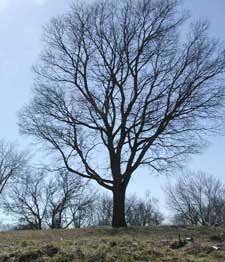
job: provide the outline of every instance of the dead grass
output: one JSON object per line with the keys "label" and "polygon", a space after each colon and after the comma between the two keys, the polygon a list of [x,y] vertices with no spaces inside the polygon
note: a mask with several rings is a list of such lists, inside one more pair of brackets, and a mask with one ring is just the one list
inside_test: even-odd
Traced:
{"label": "dead grass", "polygon": [[[164,226],[158,227],[139,228],[119,229],[117,230],[108,228],[92,229],[58,230],[28,231],[0,232],[0,262],[16,261],[21,262],[35,261],[38,262],[46,261],[53,262],[65,262],[76,261],[105,262],[118,261],[122,262],[143,261],[152,261],[156,262],[161,261],[169,262],[171,261],[204,262],[225,261],[225,228],[203,227]],[[173,249],[169,246],[175,241],[178,241],[179,233],[181,238],[192,237],[195,241],[179,249]],[[212,246],[219,247],[216,251]]]}

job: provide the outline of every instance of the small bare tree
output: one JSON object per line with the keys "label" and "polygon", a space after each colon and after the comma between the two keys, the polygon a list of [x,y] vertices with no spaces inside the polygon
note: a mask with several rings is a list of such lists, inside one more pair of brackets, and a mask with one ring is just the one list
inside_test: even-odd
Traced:
{"label": "small bare tree", "polygon": [[67,226],[71,225],[75,228],[88,227],[93,226],[95,221],[94,219],[94,215],[96,210],[96,205],[95,205],[97,197],[97,196],[96,192],[87,187],[87,183],[86,186],[82,188],[81,189],[75,200],[70,202],[69,209],[67,217]]}
{"label": "small bare tree", "polygon": [[179,7],[178,0],[107,0],[86,4],[74,4],[66,15],[56,18],[45,28],[44,37],[45,48],[40,58],[40,62],[35,68],[36,77],[34,93],[34,97],[29,106],[25,107],[20,116],[20,128],[23,134],[31,135],[41,141],[60,156],[65,167],[73,174],[93,180],[113,193],[113,211],[112,226],[117,227],[126,226],[125,213],[125,195],[128,184],[132,176],[139,168],[147,166],[153,171],[162,172],[182,162],[188,155],[198,152],[202,143],[201,136],[216,126],[214,120],[218,119],[224,102],[224,78],[225,66],[224,51],[215,40],[208,38],[208,23],[198,23],[192,27],[186,38],[179,38],[179,33],[186,18],[178,11]]}
{"label": "small bare tree", "polygon": [[113,210],[113,198],[106,194],[101,194],[103,195],[99,195],[96,205],[95,212],[95,225],[100,226],[109,226],[112,224]]}
{"label": "small bare tree", "polygon": [[179,178],[175,185],[169,185],[166,190],[167,194],[168,202],[169,207],[175,212],[174,221],[176,223],[188,224],[197,225],[204,225],[225,224],[225,185],[219,180],[212,176],[199,172],[200,173],[186,174]]}
{"label": "small bare tree", "polygon": [[88,191],[88,187],[87,183],[84,184],[83,180],[79,177],[75,177],[70,175],[67,171],[61,169],[53,178],[45,187],[47,191],[47,200],[48,198],[46,217],[46,221],[49,227],[53,229],[58,228],[66,228],[72,225],[78,227],[86,225],[87,221],[86,217],[88,208],[92,208],[90,206],[94,200],[94,194]]}
{"label": "small bare tree", "polygon": [[34,229],[42,229],[47,208],[47,204],[48,200],[45,193],[45,181],[44,183],[45,176],[43,172],[37,172],[34,170],[29,169],[14,183],[10,187],[8,191],[4,196],[3,207],[6,212],[15,216],[18,217],[19,222],[26,226],[27,228]]}
{"label": "small bare tree", "polygon": [[7,213],[15,215],[21,224],[21,228],[40,229],[47,226],[53,229],[66,228],[70,226],[74,226],[79,227],[88,225],[89,218],[83,216],[88,214],[89,208],[92,209],[92,203],[94,200],[94,194],[89,189],[87,183],[84,183],[81,178],[72,176],[65,170],[58,170],[53,174],[43,169],[28,168],[8,189],[3,198],[3,208]]}
{"label": "small bare tree", "polygon": [[163,220],[163,216],[161,212],[158,209],[157,203],[158,203],[157,199],[152,198],[148,192],[146,192],[144,199],[138,198],[135,195],[131,196],[127,199],[126,206],[126,219],[129,224],[129,225],[136,226],[144,226],[157,225],[161,224]]}
{"label": "small bare tree", "polygon": [[55,178],[48,183],[46,187],[47,191],[48,199],[48,205],[46,215],[46,219],[49,227],[53,229],[58,228],[64,228],[66,212],[65,214],[65,210],[69,208],[69,204],[77,195],[81,186],[81,179],[76,177],[72,180],[68,173],[69,172],[62,172],[64,171],[58,173]]}
{"label": "small bare tree", "polygon": [[20,152],[16,149],[15,145],[8,143],[2,140],[0,140],[0,194],[1,194],[4,188],[9,181],[19,175],[24,168],[25,168],[27,161],[27,160],[26,156],[24,152]]}

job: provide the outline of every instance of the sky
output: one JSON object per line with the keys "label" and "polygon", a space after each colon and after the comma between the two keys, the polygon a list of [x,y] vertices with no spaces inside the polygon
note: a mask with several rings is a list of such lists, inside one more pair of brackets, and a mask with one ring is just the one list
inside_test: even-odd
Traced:
{"label": "sky", "polygon": [[[51,18],[57,15],[63,14],[67,9],[71,0],[0,0],[0,137],[12,141],[17,141],[20,145],[27,144],[27,137],[22,137],[18,134],[17,117],[18,112],[24,104],[28,103],[29,99],[32,95],[31,88],[32,90],[33,75],[31,69],[32,65],[37,61],[40,52],[42,48],[41,38],[42,28]],[[215,37],[219,37],[225,41],[225,0],[183,0],[184,8],[189,9],[193,20],[208,19],[211,25],[210,30],[210,34]],[[187,168],[193,170],[201,170],[212,174],[220,178],[225,181],[225,137],[218,137],[210,138],[210,145],[206,148],[202,154],[193,157],[187,164]],[[166,184],[177,176],[176,171],[173,177],[157,176],[151,176],[150,171],[144,174],[140,174],[132,179],[128,192],[134,192],[138,195],[143,195],[146,190],[150,191],[154,197],[159,198],[162,204],[162,208],[166,211],[165,197],[163,193],[163,189]]]}

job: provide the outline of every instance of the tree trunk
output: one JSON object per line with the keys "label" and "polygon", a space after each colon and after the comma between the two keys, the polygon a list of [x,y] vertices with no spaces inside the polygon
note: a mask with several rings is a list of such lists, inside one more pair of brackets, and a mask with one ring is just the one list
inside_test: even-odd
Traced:
{"label": "tree trunk", "polygon": [[113,210],[112,227],[120,228],[118,227],[127,227],[125,216],[125,193],[126,189],[125,189],[121,186],[115,186],[114,190],[113,191]]}
{"label": "tree trunk", "polygon": [[38,222],[38,229],[41,230],[42,228],[42,221],[39,217]]}

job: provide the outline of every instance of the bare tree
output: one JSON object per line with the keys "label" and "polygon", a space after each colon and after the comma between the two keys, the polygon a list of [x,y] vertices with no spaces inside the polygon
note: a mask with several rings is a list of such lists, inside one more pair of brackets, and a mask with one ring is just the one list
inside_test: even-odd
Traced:
{"label": "bare tree", "polygon": [[33,229],[42,229],[46,212],[47,210],[47,205],[48,199],[46,198],[44,182],[45,176],[43,172],[36,172],[30,169],[25,173],[18,179],[17,179],[16,183],[12,184],[4,198],[3,207],[6,212],[12,214],[18,218],[20,223],[28,228]]}
{"label": "bare tree", "polygon": [[79,177],[71,179],[71,178],[68,173],[69,172],[64,172],[62,171],[57,174],[55,178],[48,183],[46,187],[48,194],[47,192],[48,198],[48,205],[46,214],[47,222],[50,228],[54,229],[57,228],[64,228],[64,225],[66,218],[65,210],[69,208],[69,205],[70,201],[76,197],[81,186],[81,180]]}
{"label": "bare tree", "polygon": [[208,38],[208,24],[199,22],[192,27],[186,37],[179,38],[179,34],[186,19],[179,11],[178,0],[120,0],[111,1],[107,0],[86,4],[74,4],[66,15],[56,18],[45,28],[44,35],[45,48],[35,69],[36,77],[33,101],[20,113],[20,128],[23,134],[31,135],[41,141],[60,156],[68,170],[76,175],[95,180],[99,185],[113,192],[113,211],[112,226],[117,227],[126,226],[125,213],[125,195],[127,186],[132,176],[139,168],[147,166],[158,172],[167,170],[181,163],[188,155],[199,152],[202,141],[201,136],[210,130],[215,130],[214,120],[218,119],[224,100],[224,86],[223,82],[225,67],[224,51],[215,40]]}
{"label": "bare tree", "polygon": [[71,201],[69,206],[68,215],[67,222],[67,226],[71,225],[75,228],[88,227],[93,226],[95,221],[94,216],[94,215],[96,211],[96,204],[95,206],[97,196],[96,192],[92,190],[85,187],[82,187],[81,191],[80,191],[75,200],[76,201]]}
{"label": "bare tree", "polygon": [[89,221],[88,213],[93,208],[94,194],[89,188],[88,183],[84,183],[80,177],[71,176],[66,170],[58,170],[53,174],[43,169],[28,168],[8,189],[3,198],[3,208],[7,213],[14,214],[18,219],[20,224],[18,228],[41,229],[48,226],[52,229],[65,228],[76,225],[76,227],[87,226]]}
{"label": "bare tree", "polygon": [[221,183],[221,181],[212,176],[207,175],[203,173],[199,172],[200,173],[186,174],[184,176],[180,177],[175,185],[169,185],[166,191],[167,193],[168,203],[170,207],[175,213],[174,222],[177,223],[197,225],[206,225],[225,224],[225,185]]}
{"label": "bare tree", "polygon": [[8,143],[2,140],[0,140],[0,194],[1,194],[4,188],[9,181],[19,175],[21,172],[25,167],[27,162],[27,158],[24,152],[20,152],[16,149],[15,145]]}
{"label": "bare tree", "polygon": [[78,227],[80,227],[87,224],[87,209],[91,208],[91,205],[94,200],[94,195],[92,192],[88,191],[88,187],[87,183],[84,184],[83,180],[79,177],[72,176],[64,170],[62,170],[57,173],[55,178],[49,182],[46,186],[48,203],[47,204],[46,220],[49,227],[53,229],[58,228],[66,228],[72,225]]}
{"label": "bare tree", "polygon": [[158,210],[158,204],[157,206],[158,201],[150,196],[151,195],[147,192],[145,195],[144,199],[138,198],[135,195],[131,196],[127,199],[126,206],[126,219],[129,224],[129,225],[136,226],[144,226],[157,225],[161,224],[163,220],[163,216],[161,212],[159,211]]}
{"label": "bare tree", "polygon": [[95,220],[94,224],[98,226],[109,226],[112,224],[113,210],[113,199],[107,194],[102,194],[101,196],[100,194],[97,200],[95,211]]}

